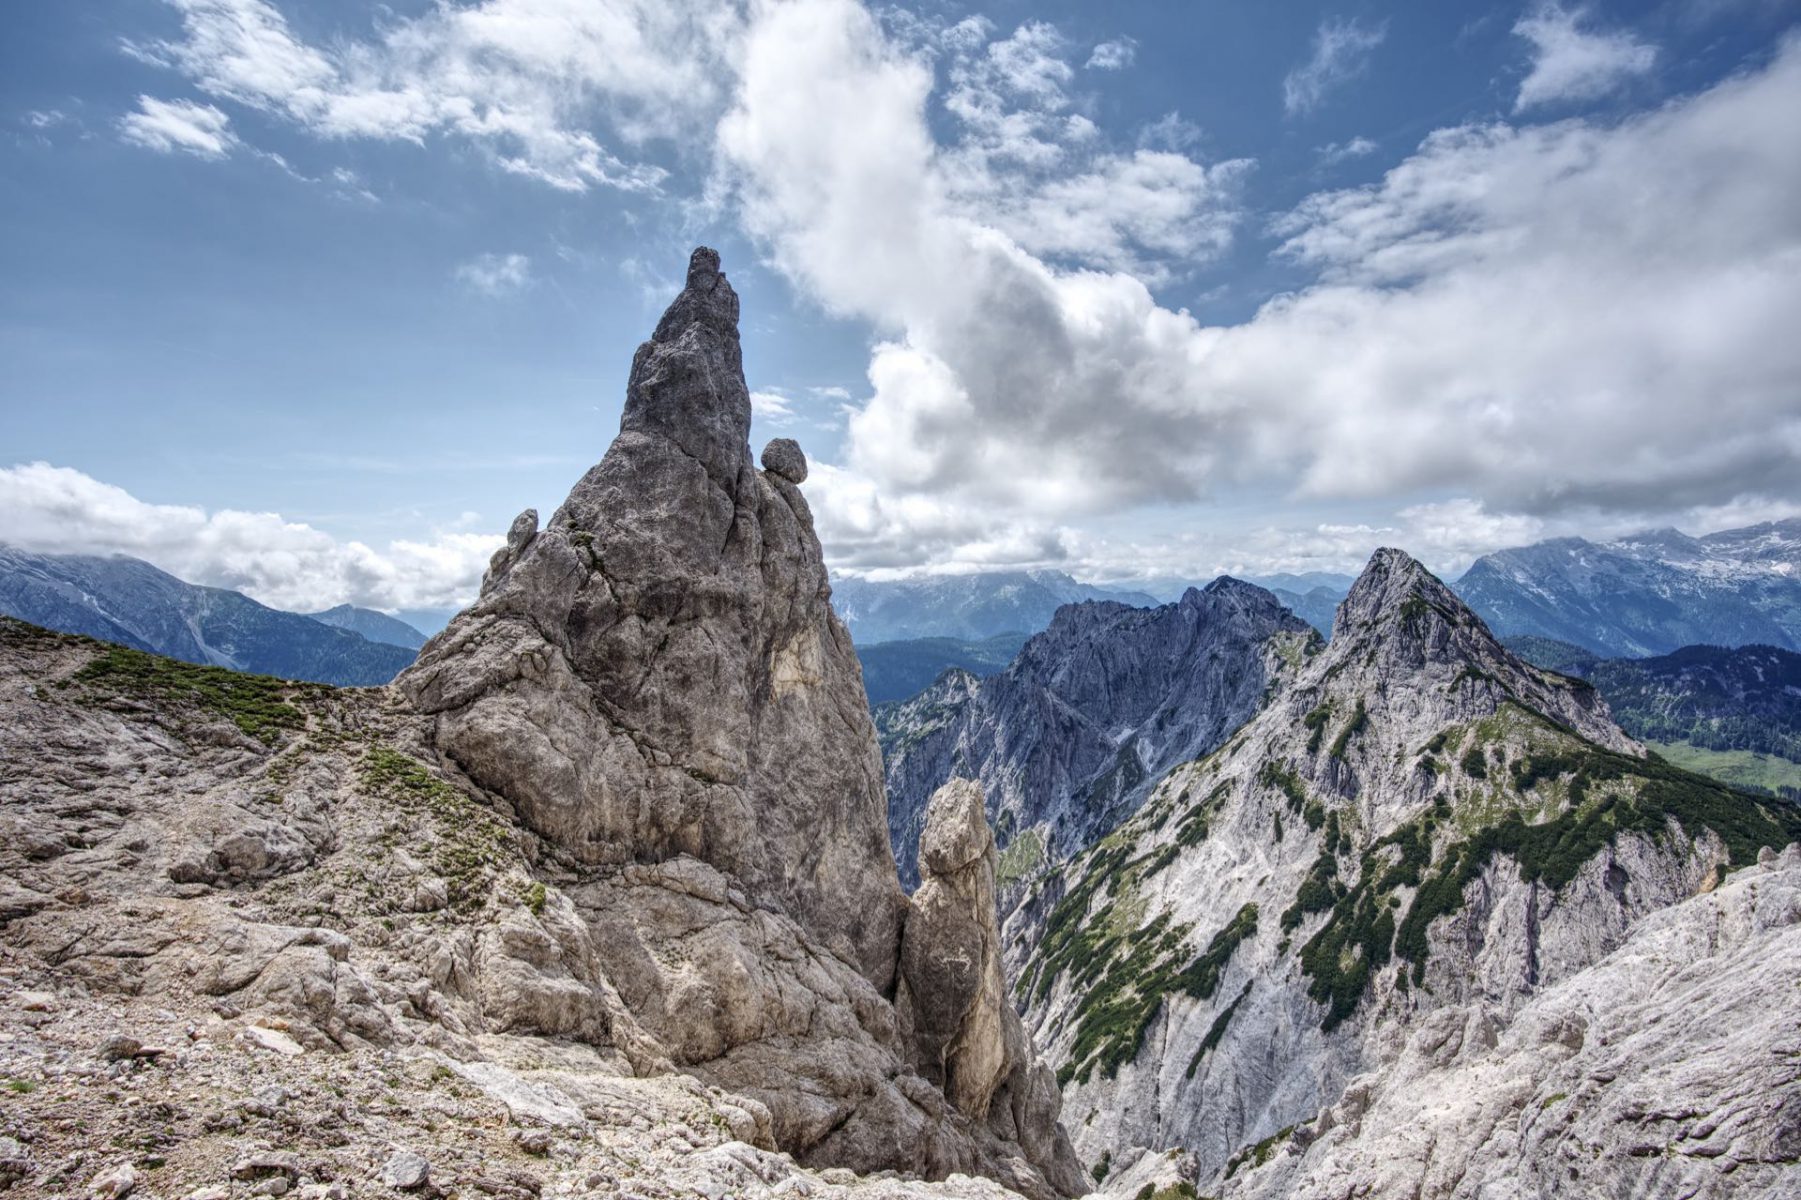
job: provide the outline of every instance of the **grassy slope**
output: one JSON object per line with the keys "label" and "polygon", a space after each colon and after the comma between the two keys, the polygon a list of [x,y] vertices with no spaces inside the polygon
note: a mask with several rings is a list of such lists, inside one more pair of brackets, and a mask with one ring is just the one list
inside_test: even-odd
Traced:
{"label": "grassy slope", "polygon": [[1710,777],[1733,786],[1758,788],[1774,792],[1784,787],[1801,789],[1801,764],[1779,757],[1742,750],[1711,750],[1685,742],[1663,742],[1647,741],[1646,745],[1671,763],[1685,770]]}

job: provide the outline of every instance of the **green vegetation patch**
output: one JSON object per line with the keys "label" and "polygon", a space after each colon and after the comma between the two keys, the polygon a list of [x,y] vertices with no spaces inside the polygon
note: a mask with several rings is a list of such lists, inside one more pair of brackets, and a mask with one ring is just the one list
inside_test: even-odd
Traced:
{"label": "green vegetation patch", "polygon": [[[420,761],[383,746],[370,746],[361,765],[362,782],[368,790],[412,814],[431,817],[438,836],[434,850],[435,869],[445,878],[452,903],[465,911],[481,906],[496,873],[505,866],[513,845],[509,828],[484,806],[434,775]],[[529,907],[536,895],[528,889],[526,900]],[[540,899],[532,911],[540,913],[544,901]]]}
{"label": "green vegetation patch", "polygon": [[1229,1179],[1240,1169],[1247,1166],[1253,1170],[1265,1164],[1273,1154],[1276,1148],[1291,1137],[1296,1126],[1291,1125],[1235,1153],[1225,1167],[1224,1178]]}
{"label": "green vegetation patch", "polygon": [[284,731],[305,728],[305,715],[288,700],[297,692],[320,689],[322,685],[298,684],[268,676],[246,674],[215,667],[195,665],[110,644],[73,675],[76,680],[90,686],[169,705],[190,705],[229,718],[243,733],[273,745]]}
{"label": "green vegetation patch", "polygon": [[1001,853],[998,860],[997,883],[1003,886],[1027,878],[1037,869],[1044,859],[1043,838],[1036,829],[1028,829],[1013,839]]}
{"label": "green vegetation patch", "polygon": [[1146,1183],[1134,1196],[1134,1200],[1201,1200],[1192,1184],[1182,1180],[1160,1187]]}
{"label": "green vegetation patch", "polygon": [[1159,855],[1178,850],[1172,845],[1128,861],[1129,842],[1104,838],[1084,878],[1052,911],[1038,952],[1022,976],[1020,988],[1041,1001],[1064,971],[1081,996],[1076,1009],[1076,1034],[1069,1060],[1059,1072],[1059,1084],[1088,1081],[1097,1067],[1107,1079],[1137,1055],[1145,1034],[1169,993],[1178,992],[1201,1000],[1212,996],[1233,953],[1257,928],[1257,906],[1247,904],[1191,962],[1186,944],[1193,925],[1172,923],[1166,911],[1142,927],[1143,903],[1134,896],[1135,883],[1161,867]]}
{"label": "green vegetation patch", "polygon": [[1730,786],[1763,791],[1778,795],[1801,795],[1801,762],[1745,749],[1712,749],[1688,742],[1666,742],[1652,741],[1645,743],[1667,761],[1685,770],[1706,776]]}
{"label": "green vegetation patch", "polygon": [[1247,981],[1237,997],[1223,1010],[1216,1017],[1188,1065],[1185,1074],[1185,1078],[1193,1078],[1204,1056],[1216,1048],[1221,1041],[1234,1015],[1252,989],[1253,981]]}
{"label": "green vegetation patch", "polygon": [[1265,763],[1259,772],[1258,781],[1261,785],[1280,792],[1285,798],[1290,808],[1297,813],[1302,812],[1308,800],[1307,789],[1297,774],[1286,766],[1272,760]]}
{"label": "green vegetation patch", "polygon": [[1465,753],[1460,761],[1460,765],[1464,774],[1473,779],[1482,780],[1487,779],[1487,756],[1484,748],[1478,745],[1472,747]]}
{"label": "green vegetation patch", "polygon": [[[1740,793],[1656,759],[1639,760],[1595,745],[1560,727],[1543,722],[1552,737],[1529,739],[1532,749],[1514,762],[1491,799],[1514,805],[1448,845],[1434,864],[1432,848],[1438,828],[1452,824],[1453,810],[1442,798],[1426,813],[1375,843],[1362,855],[1355,883],[1348,887],[1338,877],[1337,853],[1349,850],[1348,842],[1328,843],[1281,919],[1284,932],[1297,928],[1307,914],[1330,909],[1330,917],[1299,954],[1311,997],[1327,1006],[1321,1025],[1328,1030],[1353,1014],[1376,970],[1395,956],[1412,965],[1412,983],[1423,983],[1432,921],[1461,910],[1466,889],[1498,854],[1514,859],[1522,878],[1558,891],[1622,832],[1658,839],[1668,834],[1672,821],[1694,837],[1709,829],[1725,844],[1730,866],[1752,862],[1761,846],[1781,846],[1801,836],[1801,813]],[[1548,820],[1527,823],[1528,794],[1554,787],[1561,797],[1560,810]],[[1418,889],[1398,926],[1393,916],[1403,888]],[[1484,777],[1494,775],[1479,745]],[[1465,773],[1474,775],[1466,755]]]}
{"label": "green vegetation patch", "polygon": [[1368,727],[1367,710],[1363,699],[1359,697],[1352,717],[1336,738],[1330,752],[1330,757],[1334,759],[1343,759],[1351,740],[1361,734]]}
{"label": "green vegetation patch", "polygon": [[1322,743],[1325,727],[1329,720],[1332,712],[1332,707],[1329,700],[1320,704],[1303,718],[1303,726],[1309,731],[1309,735],[1306,748],[1309,755],[1316,753]]}

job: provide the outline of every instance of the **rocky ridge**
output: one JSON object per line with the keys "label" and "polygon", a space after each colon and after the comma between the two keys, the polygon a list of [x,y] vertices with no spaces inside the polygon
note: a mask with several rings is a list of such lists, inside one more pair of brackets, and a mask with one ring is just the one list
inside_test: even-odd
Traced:
{"label": "rocky ridge", "polygon": [[982,783],[1004,852],[1004,883],[1011,885],[1089,845],[1134,811],[1169,768],[1212,751],[1257,710],[1272,682],[1293,671],[1316,647],[1319,637],[1264,589],[1223,577],[1202,589],[1190,589],[1175,603],[1145,610],[1098,600],[1061,607],[1047,630],[1031,639],[1005,671],[985,679],[954,671],[911,700],[876,709],[887,777],[889,836],[905,882],[916,878],[915,849],[927,800],[945,781],[962,776]]}
{"label": "rocky ridge", "polygon": [[[805,1194],[835,1168],[907,1180],[979,1174],[1044,1200],[1081,1188],[1052,1076],[986,983],[942,1012],[937,932],[960,949],[999,946],[979,855],[944,873],[940,899],[906,900],[887,849],[878,753],[848,637],[833,615],[796,447],[772,446],[759,472],[744,445],[750,412],[739,359],[736,298],[710,250],[695,252],[685,289],[635,357],[620,437],[547,523],[522,513],[490,567],[480,600],[430,643],[394,689],[343,691],[229,674],[8,625],[0,642],[0,754],[8,800],[0,869],[0,935],[13,977],[67,995],[120,998],[121,1014],[219,1018],[204,1040],[261,1045],[276,1033],[305,1054],[431,1057],[471,1086],[577,1109],[593,1087],[702,1095],[722,1138],[685,1139],[692,1151],[743,1142],[708,1181]],[[48,1144],[63,1137],[54,1107],[26,1134]],[[612,1135],[603,1104],[573,1142]],[[986,836],[965,824],[953,842]]]}
{"label": "rocky ridge", "polygon": [[1179,1149],[1202,1193],[1271,1155],[1343,1098],[1354,1078],[1382,1078],[1414,1035],[1451,1008],[1482,1012],[1494,1031],[1506,1031],[1536,994],[1577,976],[1622,944],[1641,920],[1718,884],[1723,872],[1801,834],[1797,815],[1667,767],[1621,733],[1592,689],[1512,657],[1442,583],[1398,551],[1380,551],[1340,608],[1330,645],[1313,653],[1221,751],[1170,772],[1136,815],[1067,865],[1039,880],[1005,927],[1005,946],[1027,1022],[1058,1068],[1079,1151],[1097,1167],[1142,1160],[1138,1147]]}

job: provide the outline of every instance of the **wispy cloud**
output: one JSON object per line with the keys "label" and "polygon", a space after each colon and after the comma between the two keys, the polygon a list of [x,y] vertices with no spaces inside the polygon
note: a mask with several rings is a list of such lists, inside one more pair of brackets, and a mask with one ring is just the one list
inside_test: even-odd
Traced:
{"label": "wispy cloud", "polygon": [[1316,108],[1329,92],[1367,70],[1371,54],[1386,38],[1386,25],[1366,26],[1354,19],[1330,17],[1322,22],[1315,34],[1311,56],[1307,62],[1289,72],[1283,82],[1284,107],[1290,115],[1303,114]]}
{"label": "wispy cloud", "polygon": [[754,390],[749,394],[753,415],[763,420],[776,424],[785,424],[791,422],[796,416],[790,400],[776,392],[764,390],[760,391]]}
{"label": "wispy cloud", "polygon": [[1534,50],[1532,69],[1521,84],[1515,105],[1515,112],[1550,103],[1589,100],[1609,93],[1630,78],[1648,73],[1656,61],[1657,49],[1627,30],[1607,31],[1583,29],[1590,16],[1585,8],[1567,9],[1554,2],[1546,3],[1516,23],[1512,32],[1532,43]]}
{"label": "wispy cloud", "polygon": [[1137,41],[1127,36],[1100,43],[1094,47],[1085,65],[1087,69],[1109,71],[1122,70],[1132,65],[1136,58]]}
{"label": "wispy cloud", "polygon": [[303,40],[270,0],[165,0],[181,13],[183,32],[177,39],[123,42],[123,49],[139,60],[177,70],[207,95],[269,113],[323,137],[422,142],[431,135],[454,135],[487,149],[499,167],[574,192],[602,186],[633,190],[654,189],[667,175],[656,163],[625,161],[591,131],[602,116],[625,144],[684,131],[695,116],[718,107],[718,58],[740,20],[729,6],[701,15],[660,0],[487,0],[479,4],[431,6],[417,16],[384,20],[378,36],[316,45]]}
{"label": "wispy cloud", "polygon": [[1343,142],[1330,143],[1319,148],[1319,159],[1322,166],[1330,166],[1374,153],[1377,148],[1377,143],[1367,137],[1357,136]]}
{"label": "wispy cloud", "polygon": [[220,158],[229,154],[239,143],[230,129],[228,115],[214,106],[185,100],[165,101],[144,95],[139,97],[139,109],[120,119],[119,126],[121,135],[126,141],[160,152],[185,152],[205,158]]}
{"label": "wispy cloud", "polygon": [[490,297],[501,298],[518,294],[531,284],[531,258],[523,254],[515,253],[501,254],[485,253],[457,266],[454,273],[456,279],[472,290]]}

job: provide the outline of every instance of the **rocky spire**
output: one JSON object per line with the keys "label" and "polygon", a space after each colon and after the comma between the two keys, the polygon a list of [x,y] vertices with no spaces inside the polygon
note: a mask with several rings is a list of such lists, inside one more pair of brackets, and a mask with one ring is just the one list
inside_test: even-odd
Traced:
{"label": "rocky spire", "polygon": [[621,432],[661,436],[701,463],[715,481],[735,481],[748,457],[747,442],[751,419],[749,392],[744,380],[738,328],[739,300],[720,268],[717,251],[700,246],[690,256],[685,287],[660,320],[650,340],[640,346],[634,358],[621,425]]}
{"label": "rocky spire", "polygon": [[994,837],[984,815],[984,798],[980,785],[960,778],[939,789],[930,802],[918,850],[922,884],[914,895],[904,934],[896,1007],[920,1074],[938,1086],[957,1109],[1007,1140],[1018,1139],[1053,1188],[1066,1193],[1081,1192],[1083,1183],[1072,1148],[1057,1121],[1062,1101],[1049,1068],[1039,1061],[1008,998],[996,916],[998,860]]}
{"label": "rocky spire", "polygon": [[904,900],[886,842],[880,761],[851,642],[828,604],[829,586],[809,509],[794,480],[805,478],[805,456],[789,441],[771,444],[769,472],[758,472],[746,443],[751,416],[737,329],[739,302],[712,249],[699,248],[691,256],[686,285],[634,357],[619,436],[542,530],[524,513],[489,571],[480,600],[430,643],[397,683],[422,711],[434,715],[437,747],[479,783],[511,801],[523,821],[573,862],[597,864],[694,856],[743,881],[757,902],[777,905],[885,990],[892,984]]}

